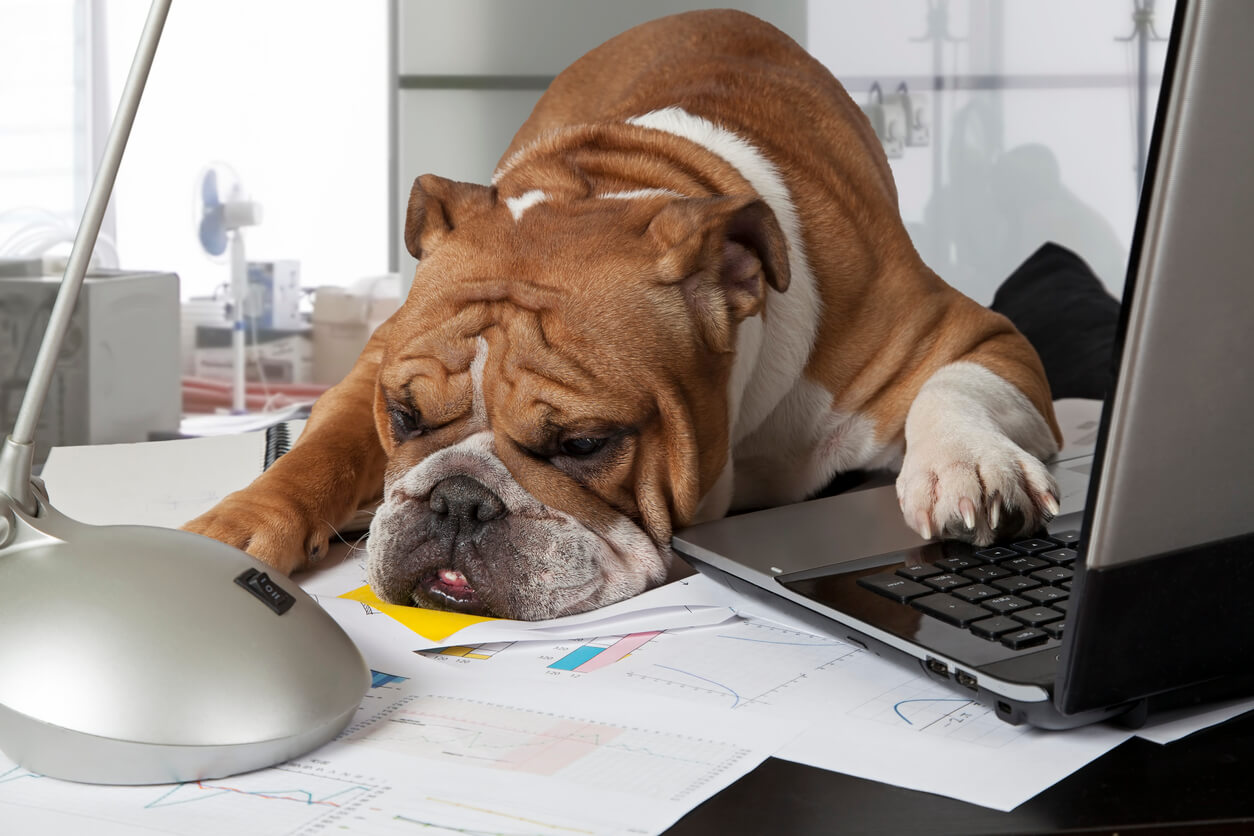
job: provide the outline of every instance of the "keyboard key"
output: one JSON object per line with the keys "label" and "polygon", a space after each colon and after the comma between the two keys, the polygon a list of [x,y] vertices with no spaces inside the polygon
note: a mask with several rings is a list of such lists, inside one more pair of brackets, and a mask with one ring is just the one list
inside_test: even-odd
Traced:
{"label": "keyboard key", "polygon": [[896,570],[896,574],[902,577],[917,581],[926,578],[941,574],[943,570],[931,564],[922,564],[920,565],[909,565],[901,567]]}
{"label": "keyboard key", "polygon": [[975,552],[975,556],[979,557],[987,562],[994,563],[1007,558],[1019,556],[1021,553],[1005,547],[992,547]]}
{"label": "keyboard key", "polygon": [[988,612],[979,606],[962,600],[951,595],[940,593],[913,599],[911,605],[950,624],[964,628],[974,621],[988,617]]}
{"label": "keyboard key", "polygon": [[1033,555],[1058,548],[1057,544],[1052,541],[1038,538],[1032,538],[1025,540],[1015,542],[1011,544],[1011,548],[1024,554]]}
{"label": "keyboard key", "polygon": [[1055,605],[1056,602],[1065,602],[1069,594],[1066,591],[1056,587],[1048,586],[1042,586],[1019,593],[1024,597],[1035,603],[1045,605],[1043,604]]}
{"label": "keyboard key", "polygon": [[1008,593],[1019,594],[1025,591],[1041,586],[1041,582],[1032,578],[1021,575],[1011,575],[1011,576],[991,581],[991,585],[1004,592]]}
{"label": "keyboard key", "polygon": [[1078,530],[1066,530],[1058,532],[1049,532],[1048,539],[1054,540],[1067,548],[1074,549],[1078,544],[1082,533]]}
{"label": "keyboard key", "polygon": [[952,594],[967,601],[974,602],[978,602],[986,598],[992,597],[1001,594],[998,590],[990,586],[983,584],[973,584],[968,586],[962,587],[954,590]]}
{"label": "keyboard key", "polygon": [[1003,644],[1013,649],[1021,649],[1043,643],[1048,640],[1048,635],[1044,630],[1034,627],[1025,627],[1020,630],[1005,634],[1000,638]]}
{"label": "keyboard key", "polygon": [[1014,611],[1011,617],[1025,624],[1038,627],[1062,619],[1065,615],[1050,607],[1031,607]]}
{"label": "keyboard key", "polygon": [[1053,550],[1042,553],[1038,556],[1054,564],[1064,566],[1069,566],[1077,559],[1078,555],[1076,550],[1068,547]]}
{"label": "keyboard key", "polygon": [[935,565],[946,571],[955,572],[973,567],[981,566],[981,561],[972,556],[956,556],[942,559],[935,561]]}
{"label": "keyboard key", "polygon": [[1012,611],[1032,606],[1031,602],[1023,598],[1013,595],[1002,595],[996,597],[983,599],[980,603],[981,606],[998,614],[1005,614]]}
{"label": "keyboard key", "polygon": [[1061,639],[1064,632],[1065,620],[1050,623],[1041,628],[1052,638]]}
{"label": "keyboard key", "polygon": [[970,628],[971,632],[983,638],[994,640],[1007,633],[1022,629],[1023,624],[1005,616],[994,616],[971,623]]}
{"label": "keyboard key", "polygon": [[908,603],[911,599],[930,594],[934,591],[928,587],[914,581],[892,574],[884,573],[858,578],[857,584],[901,603]]}
{"label": "keyboard key", "polygon": [[1056,600],[1048,603],[1050,607],[1063,613],[1067,613],[1069,609],[1069,600]]}
{"label": "keyboard key", "polygon": [[931,577],[924,580],[924,584],[939,591],[947,591],[964,586],[971,585],[972,581],[956,574],[948,573]]}
{"label": "keyboard key", "polygon": [[1069,591],[1071,590],[1071,581],[1067,580],[1062,582],[1057,585],[1064,590]]}
{"label": "keyboard key", "polygon": [[997,565],[1010,571],[1025,574],[1032,571],[1050,566],[1049,562],[1038,557],[1026,556],[1021,555],[1016,557],[1002,561]]}
{"label": "keyboard key", "polygon": [[1052,584],[1070,580],[1074,574],[1072,570],[1058,566],[1054,566],[1043,569],[1031,573],[1031,577],[1043,583]]}
{"label": "keyboard key", "polygon": [[988,582],[1000,578],[1009,576],[1012,573],[995,565],[987,564],[989,565],[978,565],[961,571],[962,575],[976,582]]}

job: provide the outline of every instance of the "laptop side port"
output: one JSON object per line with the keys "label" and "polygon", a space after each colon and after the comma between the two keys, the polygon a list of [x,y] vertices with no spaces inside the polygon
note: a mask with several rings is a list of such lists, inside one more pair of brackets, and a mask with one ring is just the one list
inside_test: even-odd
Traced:
{"label": "laptop side port", "polygon": [[976,692],[978,684],[976,676],[960,669],[956,669],[954,678],[957,684]]}
{"label": "laptop side port", "polygon": [[948,678],[949,674],[948,666],[945,662],[931,657],[927,657],[925,664],[928,670],[935,674]]}

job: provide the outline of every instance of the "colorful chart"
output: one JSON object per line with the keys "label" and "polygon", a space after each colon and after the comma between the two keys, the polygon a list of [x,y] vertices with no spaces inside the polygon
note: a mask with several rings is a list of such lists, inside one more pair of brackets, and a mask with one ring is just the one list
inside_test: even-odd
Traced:
{"label": "colorful chart", "polygon": [[570,652],[547,667],[554,669],[583,673],[594,671],[619,661],[660,634],[661,631],[628,634],[630,635],[598,638]]}
{"label": "colorful chart", "polygon": [[489,659],[497,653],[511,646],[514,642],[494,642],[476,645],[464,646],[453,646],[426,651],[419,651],[423,655],[431,657],[442,656],[456,657],[468,659],[485,660]]}

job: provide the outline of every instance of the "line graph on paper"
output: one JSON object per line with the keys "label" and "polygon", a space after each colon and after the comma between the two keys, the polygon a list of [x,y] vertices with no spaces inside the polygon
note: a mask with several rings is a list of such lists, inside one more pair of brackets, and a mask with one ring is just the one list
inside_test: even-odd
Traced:
{"label": "line graph on paper", "polygon": [[962,697],[958,692],[944,688],[922,677],[914,677],[880,694],[850,711],[849,715],[924,734],[942,736],[991,748],[1002,747],[1025,733],[1026,729],[1008,724],[997,718],[994,711],[975,701]]}
{"label": "line graph on paper", "polygon": [[81,785],[58,781],[14,767],[0,770],[0,818],[22,833],[24,821],[39,822],[45,832],[53,822],[55,832],[88,832],[101,829],[116,833],[119,827],[133,827],[136,831],[197,836],[265,834],[292,834],[313,826],[327,827],[355,812],[388,789],[373,779],[297,762],[227,779],[202,781],[166,786],[132,787],[93,787],[88,794]]}
{"label": "line graph on paper", "polygon": [[594,789],[627,792],[648,797],[676,801],[696,790],[748,754],[736,744],[627,726],[588,721],[580,718],[501,705],[458,697],[426,695],[409,697],[342,740],[346,744],[437,761],[542,776],[558,776],[574,784]]}
{"label": "line graph on paper", "polygon": [[779,705],[820,677],[858,659],[865,652],[847,643],[757,620],[743,620],[729,624],[689,630],[680,638],[665,636],[619,671],[627,686],[670,696],[703,701],[710,704],[733,709]]}

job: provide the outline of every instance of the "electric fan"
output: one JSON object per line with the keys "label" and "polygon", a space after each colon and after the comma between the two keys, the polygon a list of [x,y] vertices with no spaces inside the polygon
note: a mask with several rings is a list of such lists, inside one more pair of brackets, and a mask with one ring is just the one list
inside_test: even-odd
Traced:
{"label": "electric fan", "polygon": [[216,259],[227,253],[230,266],[230,295],[233,313],[232,349],[234,357],[232,411],[238,413],[246,412],[245,391],[245,322],[248,291],[247,270],[242,228],[260,223],[262,214],[261,205],[246,198],[235,172],[224,164],[216,163],[203,170],[198,187],[197,231],[199,242],[207,254]]}

